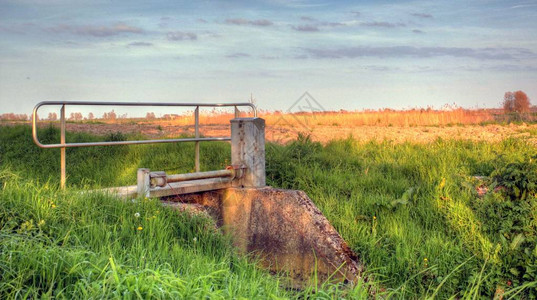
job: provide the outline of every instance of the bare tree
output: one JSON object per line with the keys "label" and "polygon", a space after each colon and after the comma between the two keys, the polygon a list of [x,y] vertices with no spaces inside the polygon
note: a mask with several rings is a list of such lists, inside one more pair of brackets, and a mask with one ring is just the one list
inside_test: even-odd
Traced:
{"label": "bare tree", "polygon": [[53,112],[51,112],[50,114],[49,112],[47,119],[50,121],[56,121],[57,119],[57,114]]}
{"label": "bare tree", "polygon": [[155,116],[154,112],[148,112],[146,115],[146,119],[151,120],[155,119]]}
{"label": "bare tree", "polygon": [[95,119],[94,115],[91,111],[90,113],[88,113],[87,119],[90,120],[91,120]]}

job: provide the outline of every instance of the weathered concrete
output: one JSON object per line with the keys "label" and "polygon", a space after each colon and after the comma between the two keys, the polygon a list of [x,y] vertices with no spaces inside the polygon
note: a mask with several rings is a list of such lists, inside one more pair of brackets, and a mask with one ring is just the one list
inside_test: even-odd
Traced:
{"label": "weathered concrete", "polygon": [[311,284],[316,267],[318,284],[327,280],[356,282],[361,275],[363,268],[356,255],[348,246],[333,227],[303,191],[275,189],[267,187],[258,189],[242,188],[230,188],[223,190],[192,194],[181,195],[169,200],[187,203],[201,204],[216,221],[217,225],[222,228],[224,232],[230,235],[235,246],[243,253],[252,253],[258,256],[262,265],[272,271],[288,273],[291,280],[291,286],[299,288]]}
{"label": "weathered concrete", "polygon": [[138,195],[138,186],[134,185],[130,186],[124,186],[107,188],[89,191],[92,192],[101,192],[119,197],[119,198],[128,199],[136,198]]}
{"label": "weathered concrete", "polygon": [[245,167],[243,176],[233,181],[233,186],[238,187],[264,187],[266,183],[265,166],[265,120],[260,118],[236,118],[231,120],[231,164],[236,166],[241,165]]}

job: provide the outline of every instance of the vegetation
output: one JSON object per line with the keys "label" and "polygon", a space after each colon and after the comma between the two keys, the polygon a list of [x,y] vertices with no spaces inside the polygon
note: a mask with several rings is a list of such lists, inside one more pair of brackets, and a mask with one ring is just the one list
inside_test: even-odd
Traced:
{"label": "vegetation", "polygon": [[[361,258],[373,279],[369,284],[382,295],[409,298],[491,298],[495,295],[507,298],[535,298],[537,286],[537,173],[536,150],[523,140],[508,139],[498,143],[440,140],[427,144],[379,142],[360,143],[351,138],[333,141],[324,145],[302,137],[287,145],[267,144],[267,181],[271,186],[304,190]],[[172,212],[160,207],[157,201],[139,199],[134,203],[122,203],[102,195],[63,193],[57,190],[59,170],[59,151],[38,149],[32,142],[29,129],[25,127],[0,127],[0,183],[4,186],[0,193],[0,295],[18,297],[46,295],[64,297],[192,297],[236,298],[305,297],[365,297],[365,288],[344,289],[340,286],[325,285],[313,295],[314,289],[301,292],[287,291],[278,286],[278,277],[272,277],[235,255],[226,239],[209,230],[209,221]],[[68,183],[72,187],[125,185],[135,183],[135,169],[142,166],[172,172],[186,172],[193,169],[193,145],[185,144],[67,149]],[[228,163],[229,147],[226,143],[202,143],[202,169],[218,169]],[[59,136],[55,128],[47,128],[41,134],[43,142],[54,142]],[[99,137],[71,133],[67,141],[95,140]],[[117,135],[108,139],[132,138]]]}
{"label": "vegetation", "polygon": [[529,98],[524,92],[519,90],[515,92],[506,92],[504,96],[504,101],[503,103],[504,111],[508,113],[525,113],[529,112],[531,107]]}
{"label": "vegetation", "polygon": [[530,100],[524,91],[519,91],[513,92],[506,92],[504,96],[503,106],[504,110],[505,116],[509,122],[531,121],[533,116],[530,114],[531,108]]}
{"label": "vegetation", "polygon": [[[536,109],[532,108],[527,95],[521,91],[507,92],[502,103],[503,108],[465,109],[454,105],[445,105],[438,109],[429,108],[399,110],[391,109],[368,110],[310,111],[292,112],[270,111],[259,110],[268,126],[304,126],[308,127],[323,126],[353,127],[360,126],[441,126],[502,123],[523,120],[513,118],[513,114],[523,114],[525,122],[534,122],[536,118]],[[178,126],[192,126],[194,122],[194,114],[192,110],[179,114],[168,114],[158,115],[153,112],[146,113],[145,118],[129,116],[125,113],[119,114],[113,110],[96,117],[91,111],[84,117],[81,112],[70,113],[66,119],[70,121],[80,123],[90,123],[94,121],[111,124],[162,124]],[[208,111],[200,111],[200,124],[227,125],[234,114],[228,109],[215,109]],[[0,115],[0,121],[26,121],[30,119],[31,115],[7,113]],[[39,116],[39,120],[57,123],[58,113],[49,112],[47,116]],[[245,108],[241,116],[250,116],[250,110]]]}
{"label": "vegetation", "polygon": [[286,146],[273,145],[268,153],[269,173],[273,185],[305,190],[344,238],[362,258],[377,280],[385,286],[396,288],[406,297],[422,297],[433,294],[446,298],[451,296],[471,298],[475,295],[492,297],[496,294],[510,294],[523,290],[519,296],[535,297],[537,252],[537,214],[535,149],[523,141],[510,139],[495,144],[448,140],[439,140],[431,144],[356,143],[352,138],[332,142],[325,146],[303,138]]}

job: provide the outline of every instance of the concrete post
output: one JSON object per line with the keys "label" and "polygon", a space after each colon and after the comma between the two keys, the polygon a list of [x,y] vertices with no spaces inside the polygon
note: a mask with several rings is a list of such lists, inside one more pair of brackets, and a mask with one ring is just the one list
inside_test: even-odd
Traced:
{"label": "concrete post", "polygon": [[264,187],[266,182],[265,167],[265,120],[260,118],[236,118],[231,120],[231,159],[232,165],[242,165],[246,168],[242,177],[233,181],[233,186],[244,187]]}
{"label": "concrete post", "polygon": [[137,172],[137,196],[140,197],[149,197],[150,193],[150,170],[146,168],[139,168]]}

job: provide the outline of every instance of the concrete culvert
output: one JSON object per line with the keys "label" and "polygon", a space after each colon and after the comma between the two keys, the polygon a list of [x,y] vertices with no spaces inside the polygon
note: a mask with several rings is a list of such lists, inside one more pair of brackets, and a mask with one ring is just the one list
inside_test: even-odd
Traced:
{"label": "concrete culvert", "polygon": [[166,203],[184,210],[185,203],[193,204],[198,211],[202,205],[223,231],[231,236],[234,246],[243,254],[253,254],[260,259],[262,266],[274,272],[283,272],[289,274],[289,286],[293,288],[302,288],[313,284],[315,270],[318,284],[328,281],[356,283],[362,276],[363,266],[356,255],[306,194],[302,191],[267,188],[229,188],[220,190],[180,195],[167,199]]}

